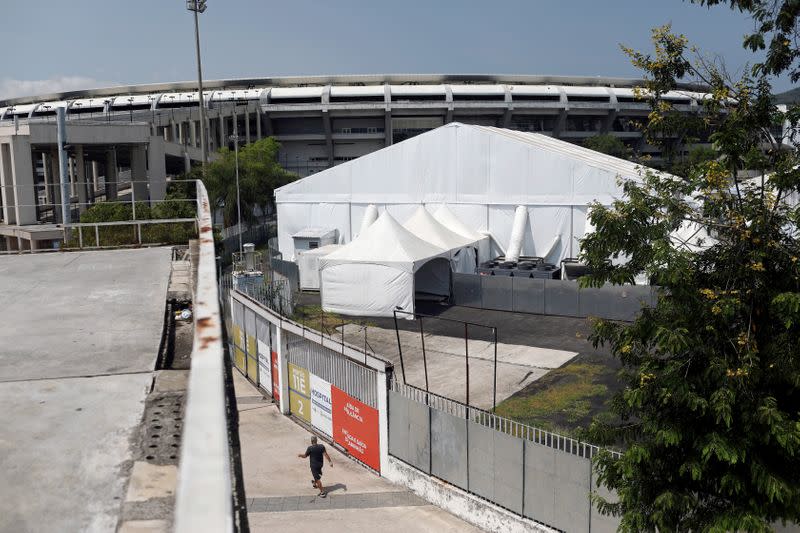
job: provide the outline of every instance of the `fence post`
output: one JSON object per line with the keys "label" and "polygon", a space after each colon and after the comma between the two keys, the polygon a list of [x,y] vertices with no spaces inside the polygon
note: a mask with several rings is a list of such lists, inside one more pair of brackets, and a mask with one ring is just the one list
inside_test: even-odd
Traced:
{"label": "fence post", "polygon": [[466,375],[466,405],[469,406],[469,389],[470,391],[469,382],[469,361],[468,338],[468,324],[466,323],[464,324],[465,338],[465,353]]}
{"label": "fence post", "polygon": [[99,225],[96,224],[95,227],[96,247],[100,247],[99,229]]}
{"label": "fence post", "polygon": [[493,389],[493,411],[497,412],[496,411],[497,403],[496,405],[497,382],[497,328],[493,326],[494,348],[494,366]]}
{"label": "fence post", "polygon": [[419,322],[419,326],[421,341],[422,352],[424,369],[425,381],[425,388],[426,392],[429,392],[429,385],[427,364],[426,355],[423,326],[423,319],[421,316],[418,320]]}
{"label": "fence post", "polygon": [[79,244],[79,248],[83,249],[82,225],[81,227],[79,224],[78,228]]}

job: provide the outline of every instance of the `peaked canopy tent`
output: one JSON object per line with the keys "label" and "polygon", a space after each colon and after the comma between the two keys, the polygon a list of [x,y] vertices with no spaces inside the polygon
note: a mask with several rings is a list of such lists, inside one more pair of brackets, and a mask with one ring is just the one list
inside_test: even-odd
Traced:
{"label": "peaked canopy tent", "polygon": [[384,212],[376,221],[369,226],[354,240],[320,259],[321,299],[323,310],[345,315],[366,316],[393,316],[393,311],[397,308],[414,313],[415,293],[422,292],[443,296],[450,295],[450,273],[449,252],[421,239],[399,224],[388,212]]}
{"label": "peaked canopy tent", "polygon": [[488,235],[477,232],[459,220],[457,216],[448,208],[446,204],[442,204],[433,214],[434,218],[449,230],[477,243],[478,257],[485,258],[489,256],[489,251],[490,241]]}
{"label": "peaked canopy tent", "polygon": [[417,236],[426,241],[449,252],[450,259],[453,272],[474,273],[477,265],[477,239],[470,239],[452,231],[446,227],[427,211],[424,206],[420,206],[409,220],[403,226]]}
{"label": "peaked canopy tent", "polygon": [[451,123],[276,189],[279,249],[287,259],[294,256],[291,234],[309,225],[337,228],[345,243],[352,240],[369,205],[373,203],[380,212],[387,211],[400,221],[407,221],[421,204],[433,212],[445,204],[459,222],[473,232],[490,234],[493,242],[489,255],[500,255],[509,244],[517,206],[525,206],[527,214],[521,245],[521,255],[544,256],[546,261],[554,263],[579,253],[578,239],[583,237],[587,205],[594,200],[608,206],[623,193],[619,179],[638,179],[641,169],[638,165],[540,134],[518,132],[499,128]]}

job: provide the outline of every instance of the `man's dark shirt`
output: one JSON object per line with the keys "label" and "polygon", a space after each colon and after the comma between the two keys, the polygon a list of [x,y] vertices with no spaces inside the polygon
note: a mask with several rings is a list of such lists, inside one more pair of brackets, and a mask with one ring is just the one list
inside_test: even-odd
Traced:
{"label": "man's dark shirt", "polygon": [[308,455],[310,460],[310,465],[313,469],[313,467],[323,467],[323,454],[326,450],[323,444],[317,444],[308,447],[306,451],[306,455]]}

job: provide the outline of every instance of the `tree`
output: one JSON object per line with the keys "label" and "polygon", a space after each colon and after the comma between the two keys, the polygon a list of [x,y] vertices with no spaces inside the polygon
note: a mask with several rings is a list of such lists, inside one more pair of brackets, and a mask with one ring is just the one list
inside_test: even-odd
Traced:
{"label": "tree", "polygon": [[587,148],[616,157],[626,159],[630,157],[631,151],[620,138],[607,134],[601,134],[586,139],[582,144]]}
{"label": "tree", "polygon": [[[280,145],[276,140],[270,137],[242,146],[239,150],[239,177],[242,223],[255,223],[254,209],[258,207],[265,212],[273,203],[274,189],[295,180],[298,176],[283,169],[277,161]],[[218,151],[220,157],[208,165],[203,180],[206,186],[211,203],[223,210],[223,216],[226,226],[231,226],[237,223],[237,195],[235,175],[236,170],[235,153],[227,148],[223,148]]]}
{"label": "tree", "polygon": [[[666,26],[653,31],[655,51],[653,55],[627,50],[634,64],[644,71],[645,82],[641,93],[652,105],[645,133],[656,138],[667,122],[679,126],[679,116],[662,97],[683,79],[696,76],[710,88],[697,119],[713,126],[710,138],[714,154],[690,165],[684,177],[650,170],[623,185],[624,197],[609,206],[593,205],[589,215],[596,229],[582,241],[582,256],[594,273],[583,279],[583,284],[630,283],[638,273],[646,273],[660,289],[656,307],[644,310],[633,323],[597,321],[591,338],[595,345],[607,344],[622,363],[625,387],[611,402],[618,421],[593,423],[589,433],[600,442],[620,444],[624,450],[620,460],[603,452],[596,461],[599,482],[616,491],[617,502],[596,498],[602,511],[620,515],[622,531],[767,531],[776,520],[800,521],[800,241],[798,237],[799,207],[790,199],[800,193],[800,175],[797,145],[770,136],[770,127],[787,119],[796,128],[798,116],[791,110],[781,114],[772,103],[769,69],[760,69],[732,83],[720,65],[688,57],[687,41]],[[675,241],[675,233],[683,229],[707,235],[684,246]],[[741,170],[758,171],[756,178],[737,179]]]}
{"label": "tree", "polygon": [[710,7],[727,4],[733,9],[749,13],[754,23],[754,31],[744,37],[743,45],[754,52],[766,50],[764,61],[754,65],[754,72],[763,75],[780,75],[787,72],[794,83],[800,80],[800,58],[798,18],[800,14],[800,3],[794,0],[692,0],[693,2]]}

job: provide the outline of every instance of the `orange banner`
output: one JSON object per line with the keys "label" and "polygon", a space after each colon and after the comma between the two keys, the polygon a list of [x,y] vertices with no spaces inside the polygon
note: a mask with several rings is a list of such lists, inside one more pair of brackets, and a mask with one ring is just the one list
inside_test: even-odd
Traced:
{"label": "orange banner", "polygon": [[335,386],[331,386],[332,414],[333,437],[335,442],[345,447],[352,456],[374,469],[380,471],[379,432],[379,419],[377,410],[350,396]]}

